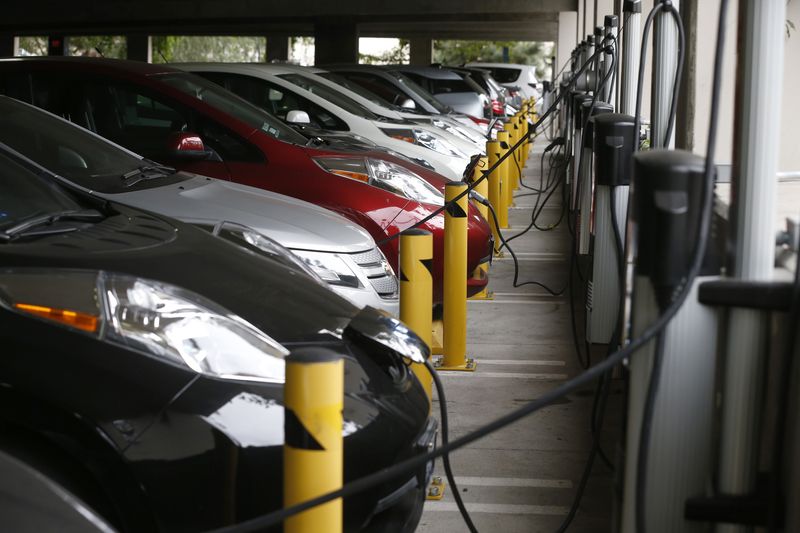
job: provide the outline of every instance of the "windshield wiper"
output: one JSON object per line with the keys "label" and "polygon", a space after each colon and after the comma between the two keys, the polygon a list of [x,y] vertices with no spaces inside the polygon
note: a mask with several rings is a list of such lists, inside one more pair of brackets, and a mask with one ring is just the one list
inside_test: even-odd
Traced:
{"label": "windshield wiper", "polygon": [[175,173],[177,169],[155,163],[143,166],[142,166],[127,172],[121,175],[120,178],[123,183],[127,188],[141,181],[165,177]]}
{"label": "windshield wiper", "polygon": [[[36,227],[44,225],[50,225],[58,221],[72,220],[79,221],[87,221],[104,219],[106,216],[97,210],[91,209],[83,210],[68,210],[35,216],[22,221],[7,229],[0,231],[0,240],[7,241],[23,236],[30,230]],[[65,227],[56,229],[51,233],[58,233],[70,231],[74,231],[76,228]]]}

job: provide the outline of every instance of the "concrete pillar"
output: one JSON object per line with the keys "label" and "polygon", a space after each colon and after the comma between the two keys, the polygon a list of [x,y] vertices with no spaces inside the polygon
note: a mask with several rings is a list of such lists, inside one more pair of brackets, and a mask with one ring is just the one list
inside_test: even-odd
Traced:
{"label": "concrete pillar", "polygon": [[315,23],[314,31],[315,43],[315,65],[323,65],[333,63],[358,63],[358,57],[359,41],[357,24],[353,21],[345,20],[333,21],[327,18],[324,22],[320,21]]}
{"label": "concrete pillar", "polygon": [[676,120],[676,129],[675,144],[676,148],[693,152],[694,142],[694,131],[696,87],[697,24],[697,0],[684,0],[681,7],[681,17],[684,26],[686,41],[686,51],[685,64],[681,81]]}
{"label": "concrete pillar", "polygon": [[48,55],[53,56],[61,56],[68,55],[69,51],[67,41],[67,37],[63,35],[50,35],[48,38]]}
{"label": "concrete pillar", "polygon": [[5,34],[0,36],[0,57],[12,57],[16,55],[18,47],[18,38],[13,35]]}
{"label": "concrete pillar", "polygon": [[409,43],[410,45],[410,65],[429,66],[433,60],[433,40],[429,38],[416,37],[418,38],[411,38]]}
{"label": "concrete pillar", "polygon": [[126,34],[127,52],[127,59],[132,60],[150,63],[152,62],[152,55],[151,36],[144,34]]}
{"label": "concrete pillar", "polygon": [[557,53],[556,65],[554,65],[554,73],[558,73],[570,59],[572,51],[577,44],[575,38],[578,25],[578,13],[574,11],[572,12],[560,12],[558,17],[558,36],[556,53]]}
{"label": "concrete pillar", "polygon": [[288,61],[289,57],[290,40],[288,34],[269,34],[267,37],[266,62],[278,61]]}

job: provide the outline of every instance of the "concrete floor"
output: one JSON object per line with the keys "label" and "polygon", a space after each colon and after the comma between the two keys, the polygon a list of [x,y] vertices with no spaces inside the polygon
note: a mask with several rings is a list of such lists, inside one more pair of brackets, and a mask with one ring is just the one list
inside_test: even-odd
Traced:
{"label": "concrete floor", "polygon": [[[447,395],[452,440],[524,404],[580,372],[571,333],[569,301],[566,295],[554,297],[535,285],[513,288],[513,262],[508,254],[492,264],[490,288],[496,293],[494,301],[470,301],[468,308],[468,352],[479,362],[476,373],[441,372]],[[452,454],[451,461],[462,496],[479,532],[527,533],[556,532],[568,513],[591,447],[589,424],[594,388],[572,394],[562,401]],[[568,277],[570,236],[565,223],[550,233],[534,230],[510,243],[520,261],[519,281],[534,280],[542,282],[557,291],[563,287]],[[569,532],[600,533],[611,530],[613,472],[597,459],[584,496]],[[441,502],[427,502],[418,531],[424,533],[461,532],[467,530],[456,507],[449,485]],[[612,384],[602,441],[604,450],[613,457],[621,420],[621,387],[618,382]],[[509,211],[512,229],[504,231],[505,236],[513,235],[528,225],[536,196],[526,196],[516,199],[517,207]],[[524,175],[526,184],[538,187],[541,142],[534,147]],[[554,195],[538,222],[543,226],[559,218],[560,200]],[[444,477],[441,462],[437,462],[436,474]],[[578,317],[579,332],[583,327],[582,312]],[[602,353],[604,348],[597,346],[595,352]],[[575,302],[580,310],[581,296]],[[434,413],[440,408],[435,401]]]}

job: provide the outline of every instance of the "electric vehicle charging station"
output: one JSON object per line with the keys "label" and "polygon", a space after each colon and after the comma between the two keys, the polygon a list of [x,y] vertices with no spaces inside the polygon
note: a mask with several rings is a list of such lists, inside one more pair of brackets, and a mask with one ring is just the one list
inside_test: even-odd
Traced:
{"label": "electric vehicle charging station", "polygon": [[588,343],[607,344],[612,341],[613,333],[619,324],[618,318],[621,295],[621,266],[624,261],[624,244],[626,240],[626,226],[632,157],[636,140],[633,116],[614,113],[596,115],[592,120],[594,127],[595,199],[592,248],[593,256],[591,276],[587,281],[586,336]]}
{"label": "electric vehicle charging station", "polygon": [[[624,503],[622,521],[622,533],[639,531],[635,512],[644,510],[646,532],[703,531],[703,525],[687,522],[682,514],[685,501],[691,496],[703,493],[712,471],[712,434],[714,418],[714,389],[716,362],[717,314],[715,309],[697,303],[697,286],[719,276],[719,259],[709,247],[699,276],[694,280],[687,299],[659,339],[650,342],[629,362],[630,373],[625,451]],[[687,278],[695,243],[686,236],[697,235],[702,208],[704,159],[688,152],[671,150],[650,150],[633,156],[633,179],[635,187],[631,225],[635,263],[631,320],[632,336],[637,337],[668,307]],[[643,417],[650,422],[643,448],[639,448]],[[638,456],[644,448],[646,461]],[[654,404],[651,395],[658,391]],[[641,461],[645,472],[639,473]]]}
{"label": "electric vehicle charging station", "polygon": [[602,114],[613,112],[613,106],[604,102],[596,101],[593,96],[590,100],[582,102],[579,114],[579,121],[583,126],[581,134],[581,156],[578,166],[578,216],[576,228],[578,235],[578,255],[586,255],[590,253],[590,239],[592,215],[594,204],[593,156],[594,130],[593,118]]}

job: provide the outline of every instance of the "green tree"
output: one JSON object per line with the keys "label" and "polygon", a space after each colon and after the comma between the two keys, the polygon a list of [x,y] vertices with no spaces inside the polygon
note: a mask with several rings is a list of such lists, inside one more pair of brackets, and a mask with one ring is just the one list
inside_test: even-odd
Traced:
{"label": "green tree", "polygon": [[125,59],[127,56],[127,42],[125,36],[69,36],[67,40],[68,51],[70,56],[101,56],[109,58]]}
{"label": "green tree", "polygon": [[266,37],[256,36],[153,36],[152,41],[152,55],[154,63],[198,61],[205,62],[219,61],[224,62],[257,62],[264,61],[266,52]]}
{"label": "green tree", "polygon": [[400,38],[397,46],[388,50],[381,54],[365,54],[359,53],[359,64],[374,64],[378,65],[393,64],[407,64],[410,59],[410,47],[409,40]]}
{"label": "green tree", "polygon": [[433,42],[434,52],[434,62],[446,65],[461,65],[471,61],[494,62],[503,62],[503,49],[507,47],[509,54],[509,62],[535,66],[538,78],[545,78],[549,76],[550,68],[548,62],[553,52],[553,42],[486,41],[458,40],[437,40]]}

